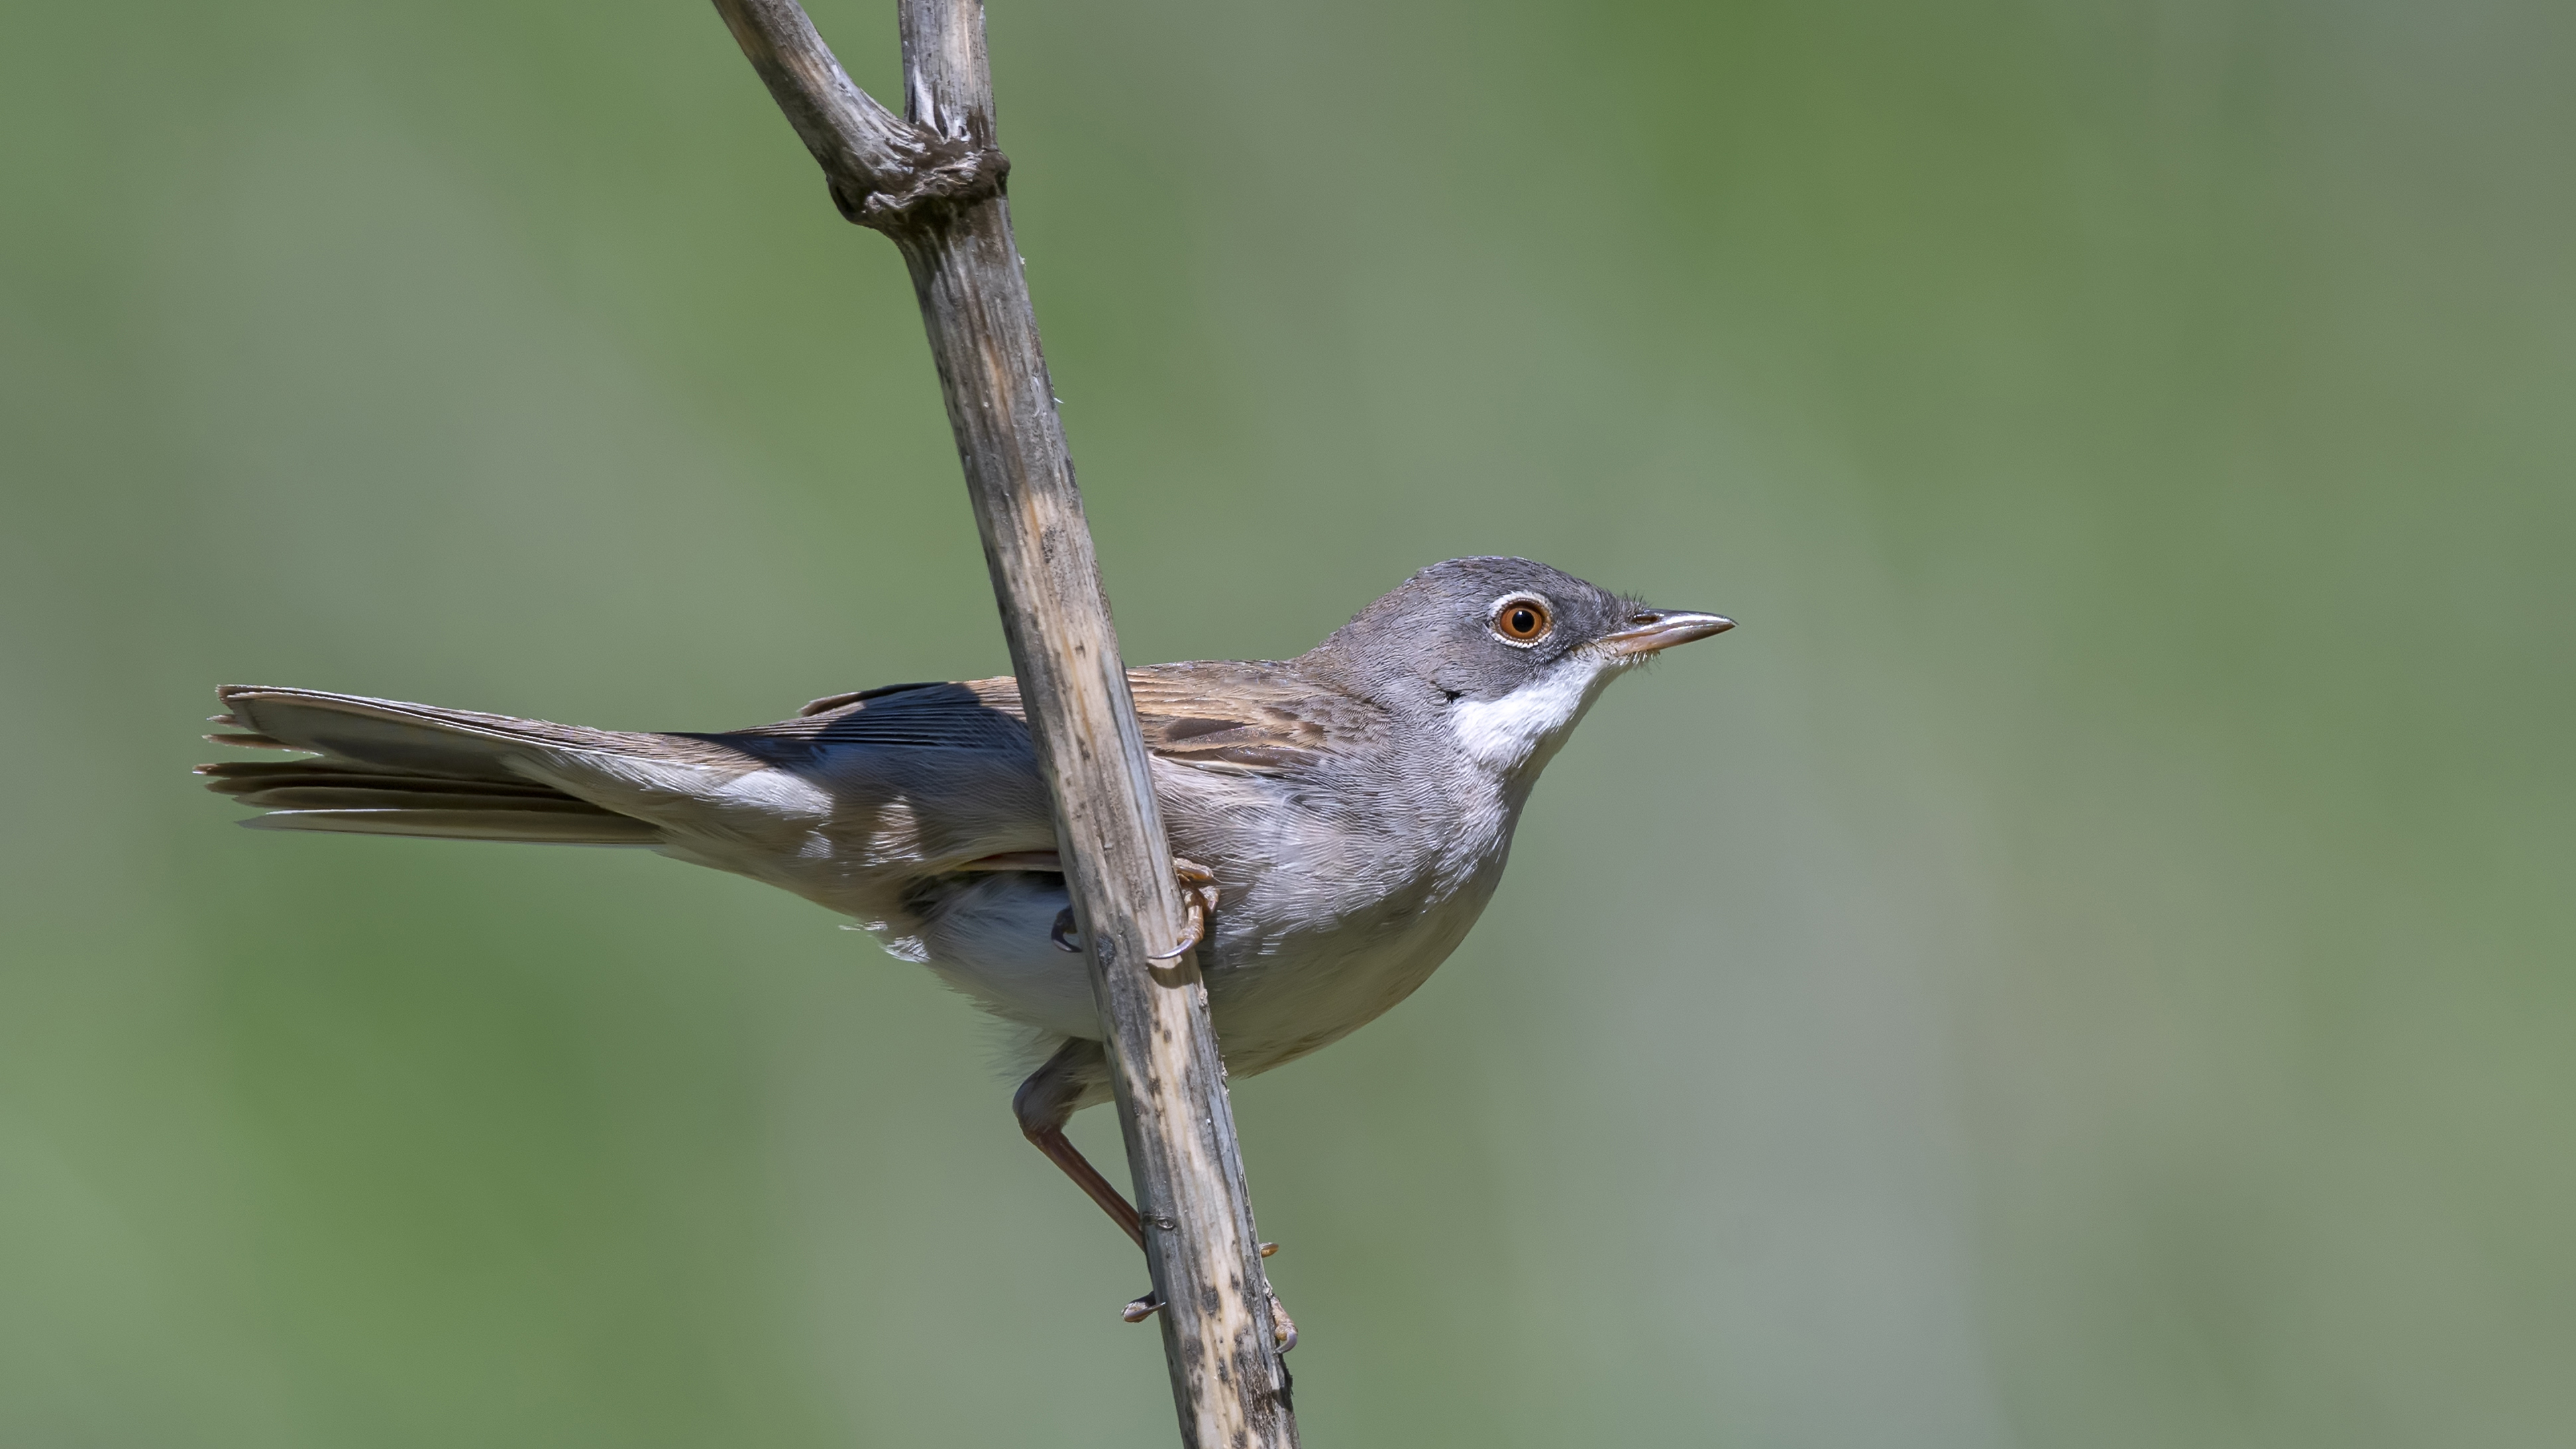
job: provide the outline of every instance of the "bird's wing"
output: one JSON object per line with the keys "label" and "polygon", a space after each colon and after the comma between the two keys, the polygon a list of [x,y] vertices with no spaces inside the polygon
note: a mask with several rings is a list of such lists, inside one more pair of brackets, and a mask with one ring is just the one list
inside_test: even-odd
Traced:
{"label": "bird's wing", "polygon": [[793,719],[691,738],[783,763],[855,751],[977,751],[1027,755],[1030,747],[1012,679],[898,685],[813,701]]}
{"label": "bird's wing", "polygon": [[1310,771],[1336,755],[1347,753],[1383,726],[1378,709],[1360,700],[1303,679],[1277,665],[1208,662],[1161,666],[1128,672],[1146,745],[1156,756],[1180,765],[1230,774],[1289,775]]}
{"label": "bird's wing", "polygon": [[[1228,774],[1275,775],[1300,771],[1342,751],[1377,728],[1376,710],[1363,701],[1300,679],[1278,665],[1209,661],[1134,668],[1127,674],[1145,744],[1154,755],[1176,764]],[[744,749],[787,753],[840,747],[1027,750],[1025,715],[1015,681],[1006,677],[965,682],[905,685],[816,700],[793,720],[702,738]]]}

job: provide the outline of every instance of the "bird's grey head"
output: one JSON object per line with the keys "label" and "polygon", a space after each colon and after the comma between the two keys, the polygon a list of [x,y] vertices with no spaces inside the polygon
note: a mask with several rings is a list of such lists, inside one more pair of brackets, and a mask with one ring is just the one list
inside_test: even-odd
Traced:
{"label": "bird's grey head", "polygon": [[1665,648],[1728,630],[1733,623],[1717,615],[1651,607],[1528,559],[1501,557],[1453,559],[1424,569],[1378,600],[1307,654],[1300,665],[1336,678],[1388,707],[1408,713],[1437,711],[1464,755],[1503,774],[1516,774],[1543,763],[1609,680]]}

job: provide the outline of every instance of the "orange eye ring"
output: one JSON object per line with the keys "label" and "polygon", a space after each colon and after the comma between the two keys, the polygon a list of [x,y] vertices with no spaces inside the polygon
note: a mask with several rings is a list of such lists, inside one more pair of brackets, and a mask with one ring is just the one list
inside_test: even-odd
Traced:
{"label": "orange eye ring", "polygon": [[1552,616],[1544,601],[1525,595],[1504,600],[1494,608],[1490,628],[1506,642],[1518,645],[1532,644],[1545,636],[1552,626]]}

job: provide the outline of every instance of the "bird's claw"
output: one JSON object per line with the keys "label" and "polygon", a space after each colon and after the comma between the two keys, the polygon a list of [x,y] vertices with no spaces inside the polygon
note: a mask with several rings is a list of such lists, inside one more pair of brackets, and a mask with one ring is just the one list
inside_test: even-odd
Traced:
{"label": "bird's claw", "polygon": [[1217,906],[1218,892],[1213,874],[1204,867],[1186,859],[1175,857],[1175,879],[1180,887],[1185,918],[1183,939],[1168,952],[1149,954],[1148,961],[1159,966],[1177,961],[1204,940],[1208,924]]}
{"label": "bird's claw", "polygon": [[[1295,1347],[1299,1340],[1297,1328],[1275,1292],[1264,1286],[1273,1320],[1274,1350],[1284,1355]],[[1163,1309],[1165,1303],[1151,1290],[1125,1304],[1121,1311],[1122,1321],[1129,1323],[1141,1323]],[[1275,1244],[1263,1246],[1275,1248]]]}
{"label": "bird's claw", "polygon": [[[1147,955],[1150,963],[1164,966],[1181,958],[1204,940],[1208,921],[1216,908],[1218,893],[1212,873],[1191,861],[1175,858],[1175,878],[1181,889],[1184,915],[1184,938],[1168,952]],[[1062,951],[1079,954],[1084,948],[1078,939],[1078,925],[1071,906],[1061,909],[1052,924],[1048,940]]]}
{"label": "bird's claw", "polygon": [[[1298,1340],[1297,1329],[1274,1290],[1270,1289],[1265,1280],[1265,1288],[1273,1318],[1274,1346],[1283,1355],[1294,1348]],[[1258,1255],[1265,1260],[1277,1254],[1281,1245],[1274,1241],[1259,1243]]]}

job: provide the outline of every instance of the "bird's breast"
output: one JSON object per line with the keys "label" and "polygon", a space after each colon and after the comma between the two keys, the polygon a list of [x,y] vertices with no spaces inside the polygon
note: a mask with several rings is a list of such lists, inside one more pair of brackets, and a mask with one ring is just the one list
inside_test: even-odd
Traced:
{"label": "bird's breast", "polygon": [[[1207,972],[1212,1004],[1231,1071],[1257,1073],[1307,1053],[1359,1027],[1410,996],[1465,938],[1495,888],[1504,867],[1515,810],[1499,786],[1454,788],[1439,793],[1386,798],[1391,808],[1381,810],[1319,809],[1257,832],[1258,850],[1234,868],[1236,886],[1222,891]],[[1212,854],[1221,845],[1244,852],[1248,842],[1208,840]]]}

